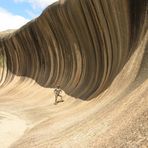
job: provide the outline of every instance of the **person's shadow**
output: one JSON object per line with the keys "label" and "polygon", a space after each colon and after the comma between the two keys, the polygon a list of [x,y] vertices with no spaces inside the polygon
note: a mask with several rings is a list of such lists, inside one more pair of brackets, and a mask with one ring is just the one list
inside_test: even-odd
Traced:
{"label": "person's shadow", "polygon": [[64,102],[64,100],[60,100],[58,101],[56,101],[58,102],[53,104],[56,105],[60,103]]}

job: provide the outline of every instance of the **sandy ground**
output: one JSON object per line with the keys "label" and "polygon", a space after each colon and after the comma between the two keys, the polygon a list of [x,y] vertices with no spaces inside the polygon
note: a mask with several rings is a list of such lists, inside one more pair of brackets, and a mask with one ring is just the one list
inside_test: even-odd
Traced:
{"label": "sandy ground", "polygon": [[7,112],[1,112],[0,110],[0,140],[1,146],[2,148],[6,148],[10,146],[10,145],[21,137],[24,133],[24,132],[27,128],[27,126],[24,120],[20,120],[22,119],[17,116],[12,114],[11,114]]}

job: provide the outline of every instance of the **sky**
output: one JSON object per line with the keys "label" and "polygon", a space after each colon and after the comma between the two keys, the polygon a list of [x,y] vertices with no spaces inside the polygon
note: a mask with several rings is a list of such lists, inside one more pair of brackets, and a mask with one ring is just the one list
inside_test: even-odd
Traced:
{"label": "sky", "polygon": [[40,15],[43,10],[49,5],[59,0],[0,0],[0,31],[4,31],[10,29],[17,29],[19,28],[31,20],[35,18]]}

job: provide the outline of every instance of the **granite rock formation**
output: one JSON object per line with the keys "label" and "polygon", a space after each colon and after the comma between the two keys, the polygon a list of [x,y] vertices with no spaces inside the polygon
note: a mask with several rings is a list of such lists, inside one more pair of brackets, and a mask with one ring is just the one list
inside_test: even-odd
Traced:
{"label": "granite rock formation", "polygon": [[[5,98],[16,98],[21,96],[26,99],[29,92],[27,88],[35,91],[36,93],[28,98],[33,98],[37,97],[39,89],[35,87],[41,87],[43,92],[49,88],[53,88],[59,85],[74,102],[80,101],[81,103],[76,103],[76,108],[70,103],[62,107],[63,111],[63,119],[65,114],[65,123],[61,120],[57,121],[64,125],[70,121],[70,113],[76,121],[70,126],[58,131],[50,137],[47,133],[42,131],[44,127],[50,131],[52,127],[48,127],[51,119],[50,118],[36,128],[33,129],[12,147],[20,147],[25,146],[36,147],[35,141],[39,147],[67,147],[76,145],[80,147],[106,147],[110,145],[110,147],[122,147],[139,146],[135,144],[131,145],[123,141],[127,132],[129,137],[133,137],[132,132],[128,133],[127,129],[129,124],[129,130],[135,130],[139,129],[139,123],[147,117],[146,104],[148,105],[147,99],[148,85],[147,77],[148,73],[147,58],[147,40],[148,36],[147,27],[147,0],[62,0],[47,7],[39,17],[33,20],[19,29],[8,34],[1,35],[0,42],[0,54],[3,59],[3,68],[0,69],[0,95],[2,95],[2,101]],[[99,127],[103,129],[107,127],[107,132],[97,133]],[[29,141],[28,135],[34,139],[34,142]],[[43,94],[39,97],[49,98]],[[115,127],[117,124],[121,124],[120,128]],[[63,135],[63,139],[59,138],[59,134]],[[44,138],[39,140],[36,135],[40,135],[39,137]],[[139,145],[145,146],[147,145],[139,142]],[[69,140],[64,142],[64,136]],[[146,129],[146,122],[142,128]],[[41,134],[46,133],[47,138]],[[76,111],[81,113],[76,116]],[[72,126],[76,127],[74,132]],[[57,123],[55,119],[52,123]],[[73,100],[71,97],[78,98]],[[57,113],[56,118],[60,117]],[[82,123],[86,124],[83,128]],[[85,132],[89,135],[84,136]],[[21,90],[25,87],[25,91]],[[20,80],[15,81],[20,77]],[[16,92],[16,95],[11,95]],[[128,111],[131,113],[128,115]],[[95,133],[94,135],[91,130]],[[74,138],[78,141],[77,143]]]}
{"label": "granite rock formation", "polygon": [[58,83],[66,93],[72,96],[84,99],[96,97],[97,95],[108,87],[125,64],[138,45],[140,40],[142,39],[145,33],[146,7],[146,0],[123,0],[119,2],[112,0],[107,1],[95,0],[69,0],[62,3],[56,3],[50,6],[43,12],[41,16],[26,25],[1,42],[1,47],[4,51],[7,58],[7,69],[18,76],[26,76],[32,78],[39,84],[44,87],[55,87]]}

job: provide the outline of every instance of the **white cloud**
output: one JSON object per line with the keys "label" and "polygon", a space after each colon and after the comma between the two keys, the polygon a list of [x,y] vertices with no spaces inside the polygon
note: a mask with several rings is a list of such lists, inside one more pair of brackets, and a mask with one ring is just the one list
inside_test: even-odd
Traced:
{"label": "white cloud", "polygon": [[25,11],[28,15],[28,16],[32,18],[36,18],[39,14],[33,11],[26,9]]}
{"label": "white cloud", "polygon": [[43,9],[49,5],[59,0],[14,0],[16,3],[21,2],[26,2],[31,4],[34,10],[35,9],[39,8]]}
{"label": "white cloud", "polygon": [[0,8],[0,31],[4,31],[10,29],[17,29],[19,28],[29,21],[29,20],[21,16],[12,14],[12,13],[1,7]]}

